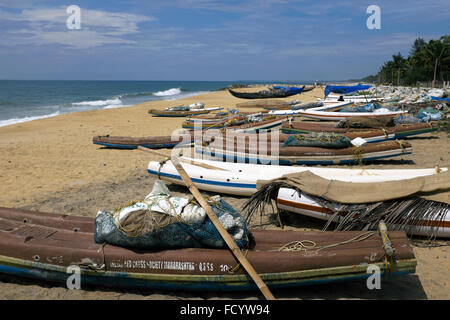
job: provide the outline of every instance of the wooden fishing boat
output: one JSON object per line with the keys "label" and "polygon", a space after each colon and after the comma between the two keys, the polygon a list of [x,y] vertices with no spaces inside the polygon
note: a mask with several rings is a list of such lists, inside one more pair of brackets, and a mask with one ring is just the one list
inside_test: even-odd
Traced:
{"label": "wooden fishing boat", "polygon": [[[204,144],[208,143],[212,140],[220,146],[226,143],[227,139],[236,139],[239,143],[254,144],[259,144],[267,142],[270,143],[274,139],[280,143],[284,143],[290,136],[311,134],[309,133],[290,133],[286,134],[282,133],[279,133],[275,135],[264,135],[249,133],[230,134],[229,136],[225,135],[209,137],[207,136],[203,136],[204,141],[200,142]],[[368,143],[372,143],[386,141],[395,139],[394,133],[388,133],[381,130],[369,129],[364,130],[366,131],[346,132],[338,133],[352,140],[359,137],[365,139]]]}
{"label": "wooden fishing boat", "polygon": [[[301,116],[303,113],[300,111],[305,111],[305,110],[305,109],[296,109],[292,110],[291,108],[286,109],[282,108],[283,109],[274,109],[267,112],[268,115],[283,116]],[[338,109],[343,107],[346,106],[353,104],[353,102],[335,102],[337,103],[332,103],[328,104],[324,107],[320,107],[323,108]],[[306,110],[315,110],[319,107],[315,108],[311,108],[307,109]]]}
{"label": "wooden fishing boat", "polygon": [[264,108],[278,106],[287,106],[291,105],[291,102],[289,101],[278,99],[265,99],[261,100],[254,100],[238,103],[236,105],[237,108]]}
{"label": "wooden fishing boat", "polygon": [[[306,167],[294,167],[276,166],[223,162],[192,158],[183,158],[182,166],[199,189],[216,193],[249,196],[253,195],[257,190],[257,181],[262,179],[267,180],[277,179],[287,174],[306,172],[311,172],[322,178],[364,185],[370,183],[376,183],[392,181],[401,181],[407,183],[412,179],[446,173],[448,168],[434,169],[349,169]],[[307,195],[288,188],[280,188],[276,198],[278,207],[281,209],[299,213],[325,220],[329,219],[333,213],[329,208],[325,208]],[[432,232],[436,237],[450,238],[450,209],[441,217],[435,217],[425,214],[426,218],[422,221],[415,220],[407,232],[414,235],[428,235]],[[148,168],[149,173],[156,176],[163,180],[184,186],[184,183],[171,162],[161,164],[157,162],[150,162]]]}
{"label": "wooden fishing boat", "polygon": [[312,85],[308,86],[304,86],[302,92],[302,93],[306,92],[311,91],[316,88],[316,85]]}
{"label": "wooden fishing boat", "polygon": [[329,94],[327,97],[327,99],[332,100],[336,100],[340,98],[343,98],[344,100],[351,99],[367,101],[370,101],[371,99],[375,99],[378,97],[371,95],[365,95],[361,94],[357,95],[345,95]]}
{"label": "wooden fishing boat", "polygon": [[[287,117],[279,116],[271,116],[267,117],[264,117],[262,121],[253,122],[240,124],[239,123],[234,125],[227,120],[220,122],[199,123],[195,122],[182,122],[182,128],[192,130],[218,129],[222,129],[223,128],[228,129],[232,129],[241,132],[258,132],[261,130],[270,130],[277,127],[281,126],[281,123],[287,119]],[[234,118],[229,120],[235,120]]]}
{"label": "wooden fishing boat", "polygon": [[285,121],[282,125],[282,132],[288,134],[292,134],[316,132],[333,132],[343,134],[351,133],[355,134],[367,132],[369,131],[375,133],[380,137],[384,136],[389,139],[395,138],[396,139],[400,139],[404,137],[432,132],[438,130],[438,122],[405,124],[399,124],[392,127],[388,127],[380,129],[360,128],[340,128],[336,127],[337,123],[335,122],[322,122],[300,121],[290,121],[292,122]]}
{"label": "wooden fishing boat", "polygon": [[[5,208],[0,208],[0,273],[25,278],[57,282],[65,285],[69,277],[73,275],[74,267],[79,269],[81,286],[107,286],[115,288],[221,291],[258,290],[250,276],[239,265],[230,250],[223,249],[193,248],[169,250],[154,249],[142,250],[133,250],[94,242],[94,219],[90,218]],[[383,248],[384,242],[377,232],[348,231],[344,232],[311,232],[268,230],[251,230],[251,244],[246,252],[246,258],[269,288],[288,287],[295,287],[300,285],[322,283],[328,281],[365,279],[372,274],[367,271],[368,265],[377,265],[383,274],[405,274],[415,272],[416,262],[413,251],[404,232],[389,232],[388,235],[395,250],[395,261],[385,259],[388,254]],[[314,242],[316,246],[307,251],[293,251],[283,250],[289,242],[307,240]]]}
{"label": "wooden fishing boat", "polygon": [[335,121],[347,119],[352,117],[376,118],[381,116],[388,117],[394,117],[402,114],[406,114],[409,112],[407,110],[393,111],[389,111],[381,112],[383,111],[369,112],[336,112],[343,106],[337,106],[333,104],[328,104],[321,107],[306,109],[308,110],[299,110],[298,115],[308,118],[322,120],[330,120]]}
{"label": "wooden fishing boat", "polygon": [[243,116],[239,115],[237,116],[231,117],[218,120],[214,121],[186,121],[182,122],[182,125],[181,125],[183,129],[194,130],[203,130],[212,128],[216,128],[232,127],[241,125],[245,123],[245,120]]}
{"label": "wooden fishing boat", "polygon": [[248,116],[252,115],[253,116],[259,116],[264,114],[268,112],[269,111],[261,111],[257,112],[240,112],[235,114],[231,113],[222,116],[218,115],[199,115],[185,118],[187,122],[190,122],[198,121],[207,122],[218,122],[237,117]]}
{"label": "wooden fishing boat", "polygon": [[212,108],[192,109],[191,109],[187,111],[178,111],[164,110],[150,109],[147,113],[154,115],[152,116],[169,117],[183,117],[197,115],[210,113],[210,112],[223,109],[222,107],[216,107]]}
{"label": "wooden fishing boat", "polygon": [[140,146],[152,149],[168,148],[172,148],[179,144],[182,145],[191,144],[193,141],[193,137],[188,132],[181,137],[161,136],[137,137],[113,136],[106,135],[104,136],[93,136],[93,143],[99,145],[105,146],[110,148],[131,149],[135,149]]}
{"label": "wooden fishing boat", "polygon": [[202,154],[221,160],[250,163],[290,165],[299,164],[320,164],[324,165],[341,164],[354,164],[411,154],[412,152],[412,146],[408,143],[402,143],[398,141],[387,141],[374,143],[370,143],[361,147],[351,147],[339,149],[333,149],[313,147],[283,147],[278,143],[271,142],[256,144],[251,141],[242,142],[233,141],[229,143],[224,140],[205,145],[198,141],[195,141],[195,152]]}
{"label": "wooden fishing boat", "polygon": [[[324,220],[328,220],[333,218],[334,212],[330,209],[323,206],[306,194],[302,193],[290,188],[280,188],[276,200],[277,206],[279,209],[297,213],[319,219]],[[450,209],[439,219],[428,217],[424,220],[416,221],[409,228],[409,233],[413,235],[426,236],[433,234],[437,237],[444,238],[450,238]],[[346,213],[344,212],[340,215],[336,216],[333,220],[335,222],[339,222]],[[399,227],[398,225],[394,224],[393,228]]]}
{"label": "wooden fishing boat", "polygon": [[[198,158],[191,158],[181,157],[183,167],[188,174],[195,185],[200,189],[217,193],[247,196],[254,194],[257,190],[256,185],[258,179],[271,180],[279,178],[286,174],[299,173],[309,171],[323,178],[348,182],[359,183],[366,183],[392,181],[406,181],[409,179],[440,174],[448,171],[448,168],[440,168],[440,172],[433,168],[421,169],[365,169],[357,168],[353,169],[286,166],[255,164],[227,162],[209,160]],[[148,165],[148,173],[158,177],[163,180],[182,185],[184,184],[176,169],[170,161],[162,163],[154,161],[150,161]]]}
{"label": "wooden fishing boat", "polygon": [[235,97],[245,99],[257,99],[278,98],[283,98],[291,96],[298,94],[297,92],[288,91],[280,89],[278,90],[263,90],[256,92],[237,92],[233,90],[229,89],[228,91]]}

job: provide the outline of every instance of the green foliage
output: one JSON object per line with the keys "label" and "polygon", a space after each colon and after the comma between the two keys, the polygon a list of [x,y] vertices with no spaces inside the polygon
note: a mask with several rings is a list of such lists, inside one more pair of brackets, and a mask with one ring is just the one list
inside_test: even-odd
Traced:
{"label": "green foliage", "polygon": [[421,38],[417,38],[414,42],[408,57],[403,57],[400,53],[393,55],[391,60],[386,61],[380,69],[376,76],[370,76],[364,79],[369,78],[375,82],[384,83],[389,83],[395,85],[415,85],[419,81],[449,81],[450,71],[450,35],[446,35],[437,40],[431,40],[428,42]]}

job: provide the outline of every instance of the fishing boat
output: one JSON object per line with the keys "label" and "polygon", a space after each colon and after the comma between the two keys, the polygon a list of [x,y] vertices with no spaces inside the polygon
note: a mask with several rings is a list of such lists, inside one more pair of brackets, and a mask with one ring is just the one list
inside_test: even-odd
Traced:
{"label": "fishing boat", "polygon": [[[400,139],[405,137],[427,133],[436,131],[438,128],[438,122],[402,124],[398,124],[392,127],[378,128],[343,128],[337,127],[337,122],[322,122],[300,121],[285,121],[282,125],[282,132],[288,134],[293,134],[317,132],[333,132],[343,134],[345,135],[349,133],[356,134],[360,133],[362,135],[372,132],[376,138],[368,142],[395,139]],[[385,139],[382,139],[384,135]]]}
{"label": "fishing boat", "polygon": [[278,127],[288,118],[281,116],[270,116],[261,118],[262,121],[248,122],[243,119],[234,118],[223,121],[203,123],[203,122],[182,122],[182,128],[192,130],[219,129],[232,129],[241,132],[258,132],[261,130],[270,130]]}
{"label": "fishing boat", "polygon": [[[183,168],[188,174],[195,185],[202,190],[218,193],[245,196],[249,196],[253,194],[257,191],[257,181],[262,179],[267,180],[271,180],[276,179],[288,174],[310,171],[314,174],[327,179],[357,183],[366,183],[392,181],[406,181],[413,178],[436,175],[441,173],[448,172],[448,168],[441,168],[437,171],[435,168],[417,169],[365,169],[357,168],[353,169],[331,168],[286,166],[240,163],[216,161],[198,158],[191,158],[181,157]],[[155,161],[150,161],[148,165],[148,173],[163,180],[177,184],[185,185],[173,164],[169,161],[162,163]]]}
{"label": "fishing boat", "polygon": [[[327,221],[331,219],[333,221],[337,223],[347,214],[343,212],[339,215],[334,216],[335,212],[329,208],[325,207],[308,195],[290,188],[280,188],[276,198],[277,207],[280,209]],[[442,238],[450,238],[450,208],[440,217],[428,217],[418,221],[414,221],[408,228],[408,232],[413,235],[424,236],[428,236],[432,234],[437,237]],[[391,228],[398,228],[400,227],[399,223],[394,223]],[[339,204],[334,204],[335,206],[334,210],[338,210]],[[398,220],[404,220],[407,216],[405,216]]]}
{"label": "fishing boat", "polygon": [[[229,136],[225,135],[210,137],[201,137],[205,140],[201,143],[209,143],[212,138],[217,146],[225,145],[229,139],[236,139],[239,143],[254,144],[270,143],[274,139],[281,144],[285,143],[288,138],[292,139],[310,136],[320,132],[294,133],[287,132],[287,134],[281,133],[273,136],[269,134],[269,135],[254,133],[230,134]],[[372,143],[386,141],[395,139],[395,133],[388,133],[381,130],[369,129],[364,130],[352,132],[352,131],[335,134],[336,139],[338,135],[346,137],[351,140],[358,138],[362,138],[368,143]],[[309,138],[310,142],[313,138]],[[320,140],[320,137],[316,138]]]}
{"label": "fishing boat", "polygon": [[[297,108],[292,106],[286,109],[284,108],[276,109],[272,109],[266,113],[269,115],[282,116],[298,116],[302,115],[302,111],[306,111],[305,110],[304,108]],[[334,111],[334,109],[338,110],[340,108],[353,104],[353,102],[337,102],[335,103],[331,103],[321,107],[319,108],[333,109]],[[320,107],[315,107],[313,108],[306,108],[306,110],[315,110]]]}
{"label": "fishing boat", "polygon": [[[203,291],[224,291],[257,290],[258,288],[251,278],[238,263],[230,250],[201,248],[135,250],[106,244],[94,243],[94,218],[5,208],[0,208],[0,273],[23,278],[66,284],[75,271],[79,269],[82,288],[94,286],[135,289],[155,289]],[[350,231],[346,232],[315,232],[268,230],[250,230],[252,242],[246,252],[246,258],[269,288],[295,287],[306,284],[315,284],[333,281],[364,279],[372,274],[366,270],[370,264],[380,268],[382,275],[391,274],[395,275],[413,273],[417,263],[411,246],[404,232],[400,231],[387,233],[395,250],[395,261],[388,258],[389,254],[383,247],[385,242],[377,232]],[[315,244],[310,251],[300,250],[296,251],[286,250],[288,243],[307,239]]]}
{"label": "fishing boat", "polygon": [[279,99],[265,99],[261,100],[254,100],[243,102],[237,103],[236,106],[238,108],[264,108],[276,106],[289,106],[297,102],[296,100],[292,101],[288,101]]}
{"label": "fishing boat", "polygon": [[322,103],[324,102],[318,101],[314,102],[304,103],[298,102],[300,103],[290,105],[274,106],[270,106],[264,107],[264,109],[269,110],[290,110],[307,109],[321,106],[325,105]]}
{"label": "fishing boat", "polygon": [[328,104],[321,107],[306,109],[308,110],[298,110],[298,115],[304,117],[313,119],[322,120],[334,121],[343,120],[353,117],[375,118],[384,116],[385,117],[393,117],[404,114],[408,114],[408,110],[391,111],[389,110],[379,109],[372,112],[339,112],[339,108],[344,107],[342,106],[337,107],[332,104]]}
{"label": "fishing boat", "polygon": [[275,88],[275,87],[268,90],[263,90],[256,92],[237,92],[233,90],[229,89],[228,91],[235,97],[245,99],[256,99],[279,98],[283,98],[299,94],[301,94],[303,88],[291,87],[281,87]]}
{"label": "fishing boat", "polygon": [[190,122],[198,121],[207,122],[218,122],[237,117],[250,116],[261,116],[267,113],[267,111],[260,111],[258,112],[247,112],[229,113],[225,115],[200,115],[189,117],[187,117],[185,121]]}
{"label": "fishing boat", "polygon": [[214,107],[212,108],[208,108],[194,109],[179,111],[175,110],[164,110],[150,109],[147,113],[154,115],[152,116],[167,117],[183,117],[197,115],[210,113],[210,112],[223,109],[222,107]]}
{"label": "fishing boat", "polygon": [[366,144],[360,147],[351,147],[336,149],[313,147],[296,147],[292,146],[286,147],[282,146],[278,143],[269,142],[265,143],[255,144],[251,141],[230,141],[232,142],[222,141],[214,142],[206,145],[198,141],[195,141],[195,152],[201,154],[223,161],[231,161],[249,163],[290,165],[299,164],[317,164],[324,165],[353,164],[364,163],[376,160],[407,155],[412,153],[412,147],[409,143],[397,141],[386,141]]}
{"label": "fishing boat", "polygon": [[192,135],[188,131],[182,136],[173,137],[171,136],[160,136],[138,137],[114,136],[104,135],[106,136],[93,136],[93,144],[100,145],[111,148],[128,149],[135,149],[140,146],[152,149],[168,148],[172,148],[179,144],[185,146],[192,143],[193,139]]}
{"label": "fishing boat", "polygon": [[343,100],[352,99],[360,99],[365,101],[373,99],[377,99],[377,97],[372,95],[366,95],[362,94],[358,95],[354,94],[355,95],[333,95],[331,94],[327,96],[327,99],[333,100],[338,99],[345,99]]}
{"label": "fishing boat", "polygon": [[189,121],[184,121],[181,125],[183,129],[194,130],[203,130],[213,128],[235,127],[246,123],[244,116],[238,115],[237,116],[225,118],[219,120],[213,121],[205,121],[201,120]]}
{"label": "fishing boat", "polygon": [[[256,194],[258,180],[273,180],[289,174],[310,172],[320,177],[333,181],[350,182],[354,184],[366,185],[372,183],[378,183],[394,181],[404,182],[406,184],[416,178],[436,176],[448,172],[448,168],[410,169],[349,169],[331,168],[275,166],[222,162],[193,158],[182,158],[182,164],[184,169],[190,177],[196,187],[202,190],[218,193],[245,196],[250,196]],[[300,193],[290,188],[280,188],[275,197],[279,209],[291,211],[326,220],[331,218],[334,212],[304,193]],[[450,209],[447,209],[443,215],[433,217],[425,212],[425,219],[412,221],[413,225],[408,227],[408,233],[415,235],[428,235],[432,232],[436,237],[450,238]],[[148,167],[148,172],[163,180],[181,185],[185,184],[171,162],[160,163],[152,161]]]}
{"label": "fishing boat", "polygon": [[316,88],[316,85],[312,85],[308,86],[304,86],[302,92],[302,93],[305,92],[311,91]]}

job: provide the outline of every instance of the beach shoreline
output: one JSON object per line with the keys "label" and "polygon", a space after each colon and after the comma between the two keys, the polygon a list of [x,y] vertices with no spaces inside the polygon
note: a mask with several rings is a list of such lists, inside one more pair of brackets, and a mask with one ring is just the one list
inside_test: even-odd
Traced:
{"label": "beach shoreline", "polygon": [[[172,106],[202,102],[208,107],[235,108],[236,103],[245,101],[234,97],[226,90],[222,90],[183,98],[178,100],[161,100],[145,102],[126,107],[85,111],[63,114],[52,117],[0,127],[0,151],[3,156],[0,160],[2,164],[0,194],[0,206],[94,217],[98,210],[109,210],[135,199],[141,199],[150,192],[154,181],[146,172],[148,161],[162,161],[163,157],[154,156],[137,150],[107,149],[92,143],[92,137],[97,135],[128,136],[138,137],[156,135],[170,135],[176,129],[180,128],[184,118],[168,118],[152,117],[147,110],[153,108],[161,109]],[[288,299],[450,299],[450,248],[447,241],[446,246],[431,248],[413,247],[418,263],[416,274],[401,277],[398,281],[387,279],[381,290],[370,291],[360,283],[332,284],[285,290],[275,291],[276,296]],[[144,292],[119,291],[108,289],[68,290],[64,287],[0,276],[0,299],[255,299],[259,297],[258,292],[228,294],[216,293]],[[366,168],[409,168],[450,167],[450,145],[447,132],[435,132],[405,139],[413,145],[413,154],[364,166]],[[319,230],[323,224],[291,213],[287,218],[289,222],[285,228],[295,230],[308,229]],[[287,101],[298,99],[303,102],[310,102],[323,97],[323,89],[318,88],[300,95],[282,99]],[[246,199],[242,197],[224,196],[225,200],[239,210]],[[168,184],[169,188],[178,194],[188,194],[188,189]],[[265,88],[263,85],[237,90],[250,92]],[[279,228],[266,219],[264,228]],[[169,155],[171,150],[162,148],[161,153]],[[253,111],[256,109],[248,108],[241,111]]]}

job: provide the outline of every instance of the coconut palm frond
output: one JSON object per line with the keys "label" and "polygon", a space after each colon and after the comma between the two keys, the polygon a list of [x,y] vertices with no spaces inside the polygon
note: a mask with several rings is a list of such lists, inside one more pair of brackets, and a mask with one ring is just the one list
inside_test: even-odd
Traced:
{"label": "coconut palm frond", "polygon": [[[333,213],[329,218],[324,226],[323,230],[327,230],[334,221],[333,230],[338,231],[358,230],[362,231],[367,230],[376,230],[380,221],[384,220],[389,230],[403,230],[409,235],[414,231],[427,229],[426,236],[431,240],[435,240],[437,232],[450,208],[449,204],[424,199],[419,197],[411,198],[404,198],[372,203],[358,204],[338,204],[319,197],[308,195],[311,198],[325,208],[330,209]],[[262,216],[267,205],[272,204],[272,200],[276,199],[279,189],[283,187],[294,189],[298,192],[302,192],[289,184],[282,182],[276,181],[265,185],[256,192],[244,205],[242,211],[248,222],[250,221],[254,213],[259,212]]]}
{"label": "coconut palm frond", "polygon": [[241,212],[249,223],[255,212],[259,212],[261,216],[264,212],[267,205],[272,205],[272,200],[276,199],[278,192],[280,188],[285,187],[292,188],[292,186],[287,184],[283,182],[271,182],[273,183],[266,184],[250,197],[250,198],[244,205],[241,210]]}
{"label": "coconut palm frond", "polygon": [[380,220],[384,220],[389,230],[404,230],[409,236],[413,229],[418,230],[429,228],[426,235],[430,239],[434,239],[438,229],[442,224],[444,218],[450,207],[448,204],[428,200],[421,198],[409,198],[405,199],[398,199],[382,202],[358,205],[343,205],[340,212],[346,212],[345,217],[336,224],[335,230],[369,230],[376,229]]}

